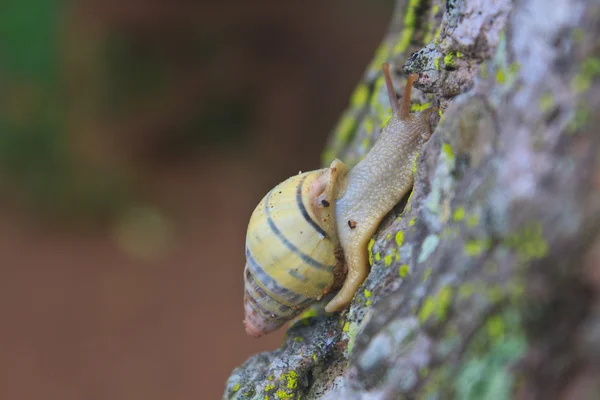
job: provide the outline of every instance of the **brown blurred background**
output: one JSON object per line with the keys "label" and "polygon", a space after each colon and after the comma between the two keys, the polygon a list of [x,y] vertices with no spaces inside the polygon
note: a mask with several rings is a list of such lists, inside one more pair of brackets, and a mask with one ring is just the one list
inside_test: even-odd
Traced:
{"label": "brown blurred background", "polygon": [[283,331],[259,340],[246,337],[242,324],[242,276],[245,228],[253,207],[273,185],[299,171],[317,168],[325,141],[385,31],[394,1],[351,0],[288,2],[232,0],[226,2],[89,0],[68,3],[39,0],[3,0],[0,5],[0,267],[0,399],[219,399],[230,371],[254,353],[278,347]]}

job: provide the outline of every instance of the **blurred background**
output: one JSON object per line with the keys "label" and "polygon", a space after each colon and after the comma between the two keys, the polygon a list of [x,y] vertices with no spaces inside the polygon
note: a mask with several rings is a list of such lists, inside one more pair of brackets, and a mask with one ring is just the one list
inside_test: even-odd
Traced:
{"label": "blurred background", "polygon": [[245,229],[252,209],[272,186],[299,171],[319,168],[322,148],[382,37],[391,14],[393,0],[347,0],[288,2],[233,0],[221,2],[170,0],[81,0],[77,2],[38,0],[2,0],[0,7],[0,267],[0,399],[219,399],[231,370],[256,352],[278,348],[284,331],[257,340],[246,336],[243,329],[242,280]]}

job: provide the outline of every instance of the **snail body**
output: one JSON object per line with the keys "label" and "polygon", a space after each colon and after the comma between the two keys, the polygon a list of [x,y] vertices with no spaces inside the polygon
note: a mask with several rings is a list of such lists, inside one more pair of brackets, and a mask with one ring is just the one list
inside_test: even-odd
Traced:
{"label": "snail body", "polygon": [[417,74],[410,74],[400,103],[396,98],[389,72],[389,65],[384,63],[384,74],[393,114],[374,146],[361,162],[350,171],[340,160],[334,160],[330,167],[297,175],[279,184],[266,195],[253,212],[249,224],[246,240],[245,294],[245,325],[247,334],[257,337],[272,332],[330,291],[341,289],[324,309],[329,312],[338,311],[347,307],[369,272],[367,245],[382,219],[412,187],[414,178],[413,166],[422,145],[432,136],[428,118],[434,107],[417,114],[409,114],[411,86],[417,78]]}

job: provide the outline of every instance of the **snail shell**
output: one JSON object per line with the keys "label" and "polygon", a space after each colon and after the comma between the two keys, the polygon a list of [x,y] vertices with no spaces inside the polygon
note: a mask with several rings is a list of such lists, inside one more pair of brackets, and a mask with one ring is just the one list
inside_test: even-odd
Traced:
{"label": "snail shell", "polygon": [[245,328],[249,335],[258,337],[273,331],[298,314],[309,305],[340,284],[343,279],[343,259],[338,239],[335,218],[335,199],[343,188],[347,169],[341,161],[335,160],[329,168],[312,171],[293,176],[275,187],[260,202],[251,216],[246,237],[245,296]]}

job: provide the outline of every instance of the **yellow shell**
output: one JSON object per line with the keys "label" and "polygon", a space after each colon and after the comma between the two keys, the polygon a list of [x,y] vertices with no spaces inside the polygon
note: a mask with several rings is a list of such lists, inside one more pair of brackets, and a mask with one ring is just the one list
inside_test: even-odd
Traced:
{"label": "yellow shell", "polygon": [[279,184],[266,195],[254,210],[249,223],[246,240],[245,290],[246,332],[253,336],[261,336],[278,328],[299,313],[311,303],[319,299],[332,288],[342,267],[334,215],[334,195],[333,188],[336,184],[338,175],[334,162],[333,167],[304,173],[294,176]]}

